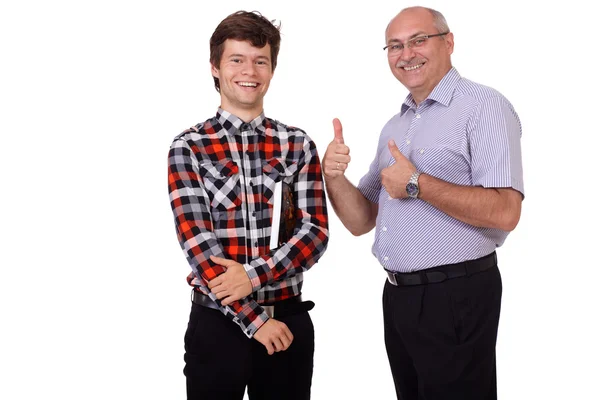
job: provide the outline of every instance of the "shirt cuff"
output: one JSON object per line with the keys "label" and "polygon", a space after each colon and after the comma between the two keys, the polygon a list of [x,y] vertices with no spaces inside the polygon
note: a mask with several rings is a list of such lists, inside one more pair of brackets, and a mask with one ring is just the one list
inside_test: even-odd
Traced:
{"label": "shirt cuff", "polygon": [[[253,338],[253,337],[256,332],[260,328],[267,322],[269,318],[266,312],[261,308],[262,312],[256,316],[256,318],[247,326],[242,326],[243,331],[245,335],[249,338]],[[246,305],[242,311],[242,313],[248,313],[245,315],[250,315],[256,311],[249,306],[251,305]]]}
{"label": "shirt cuff", "polygon": [[[262,265],[254,266],[248,263],[249,264],[243,264],[245,270],[250,280],[252,287],[252,291],[255,292],[262,288],[264,286],[257,271],[257,268],[263,269]],[[265,277],[269,277],[263,274],[263,280]],[[261,257],[258,259],[264,262]]]}

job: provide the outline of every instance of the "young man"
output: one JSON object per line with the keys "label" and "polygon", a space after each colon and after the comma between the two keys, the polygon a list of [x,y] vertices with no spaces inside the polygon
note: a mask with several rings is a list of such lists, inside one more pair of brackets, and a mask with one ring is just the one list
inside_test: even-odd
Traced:
{"label": "young man", "polygon": [[220,93],[221,103],[215,116],[183,132],[174,139],[169,154],[169,191],[178,239],[192,269],[187,281],[192,287],[192,308],[185,338],[185,370],[188,399],[242,399],[247,386],[250,399],[309,399],[313,367],[314,329],[308,312],[315,304],[300,298],[304,272],[316,263],[326,249],[328,234],[326,202],[319,159],[315,145],[304,131],[264,117],[263,100],[275,70],[280,43],[279,29],[259,14],[241,11],[226,17],[217,27],[210,40],[210,62],[216,90]]}
{"label": "young man", "polygon": [[349,162],[349,148],[344,144],[341,123],[334,119],[335,138],[326,151],[323,166],[329,197],[336,212],[346,227],[357,236],[376,228],[373,252],[388,275],[383,298],[385,343],[398,398],[405,400],[487,400],[496,399],[495,347],[500,311],[502,287],[495,251],[518,224],[524,194],[520,143],[521,129],[519,118],[508,100],[495,90],[462,78],[451,63],[454,41],[444,17],[438,11],[415,6],[401,11],[387,26],[385,47],[391,72],[410,92],[401,109],[384,127],[381,133],[376,157],[356,188],[343,176]]}

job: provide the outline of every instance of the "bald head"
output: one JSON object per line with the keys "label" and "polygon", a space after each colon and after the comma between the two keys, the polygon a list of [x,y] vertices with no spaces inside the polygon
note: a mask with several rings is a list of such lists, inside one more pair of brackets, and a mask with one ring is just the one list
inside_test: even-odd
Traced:
{"label": "bald head", "polygon": [[431,22],[432,25],[437,32],[437,33],[446,32],[450,31],[446,20],[442,13],[436,10],[430,8],[418,6],[409,7],[402,10],[392,19],[386,28],[386,38],[389,27],[395,20],[399,19],[402,15],[410,17],[418,18],[422,18],[428,22]]}

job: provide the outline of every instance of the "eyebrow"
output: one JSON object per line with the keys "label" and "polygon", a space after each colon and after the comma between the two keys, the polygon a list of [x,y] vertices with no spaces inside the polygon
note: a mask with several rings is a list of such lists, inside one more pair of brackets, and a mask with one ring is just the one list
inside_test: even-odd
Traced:
{"label": "eyebrow", "polygon": [[[236,57],[240,57],[242,58],[249,57],[246,55],[236,53],[228,56],[228,58]],[[269,57],[260,55],[261,56],[256,57],[256,59],[262,59],[269,60]]]}

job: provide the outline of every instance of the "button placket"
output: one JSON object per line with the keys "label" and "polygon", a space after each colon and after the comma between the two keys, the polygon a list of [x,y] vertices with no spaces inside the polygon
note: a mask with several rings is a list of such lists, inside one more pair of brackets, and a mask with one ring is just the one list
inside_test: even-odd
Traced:
{"label": "button placket", "polygon": [[255,197],[255,193],[260,187],[260,178],[255,175],[256,163],[249,149],[254,139],[254,133],[249,124],[243,124],[241,128],[242,132],[243,150],[242,155],[244,159],[245,174],[246,178],[245,183],[248,193],[247,201],[248,213],[244,215],[244,219],[248,219],[246,223],[247,228],[246,232],[247,244],[250,249],[250,258],[256,258],[259,254],[258,247],[260,243],[258,235],[258,228],[259,222],[256,217],[256,211],[259,210],[260,205],[253,202]]}

